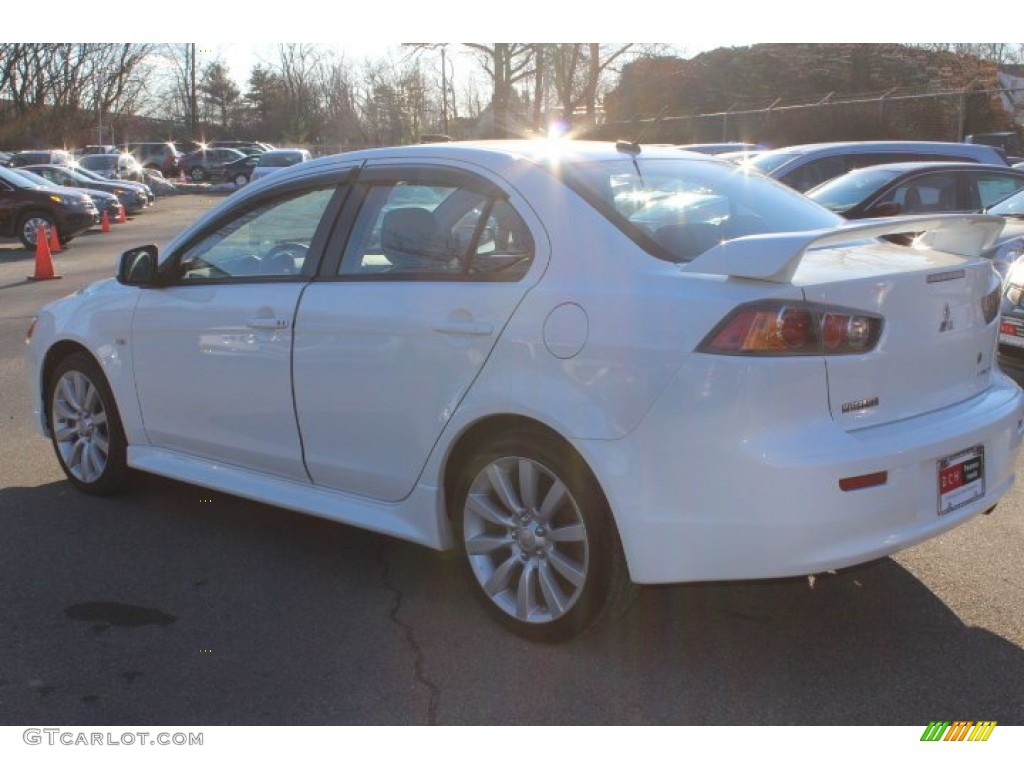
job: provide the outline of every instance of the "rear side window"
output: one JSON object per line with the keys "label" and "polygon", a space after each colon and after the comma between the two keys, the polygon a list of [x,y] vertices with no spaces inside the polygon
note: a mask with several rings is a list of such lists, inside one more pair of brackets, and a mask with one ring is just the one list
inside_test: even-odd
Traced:
{"label": "rear side window", "polygon": [[507,200],[500,196],[446,181],[398,180],[367,185],[363,188],[365,195],[341,264],[340,275],[391,280],[518,280],[526,274],[534,255],[534,242],[526,224]]}
{"label": "rear side window", "polygon": [[971,209],[978,209],[987,208],[1014,194],[1024,187],[1024,178],[1009,174],[980,171],[974,171],[969,174],[968,194],[973,197]]}

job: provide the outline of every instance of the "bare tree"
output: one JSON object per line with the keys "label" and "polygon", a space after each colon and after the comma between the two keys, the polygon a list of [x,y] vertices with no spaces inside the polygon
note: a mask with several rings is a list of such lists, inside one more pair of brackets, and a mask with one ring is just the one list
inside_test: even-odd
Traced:
{"label": "bare tree", "polygon": [[491,108],[494,126],[492,132],[495,137],[502,138],[512,135],[516,132],[513,127],[511,110],[513,105],[515,84],[533,75],[534,59],[534,45],[527,43],[463,43],[462,45],[469,49],[490,79],[492,90]]}

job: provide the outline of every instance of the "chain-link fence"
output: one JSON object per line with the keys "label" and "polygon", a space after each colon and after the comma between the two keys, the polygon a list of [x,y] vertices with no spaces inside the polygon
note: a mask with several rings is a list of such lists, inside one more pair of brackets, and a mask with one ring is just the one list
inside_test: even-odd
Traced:
{"label": "chain-link fence", "polygon": [[779,99],[766,106],[684,116],[663,116],[645,119],[605,122],[588,132],[588,138],[618,139],[625,138],[651,143],[756,142],[779,146],[822,141],[888,139],[959,141],[967,134],[1012,129],[1014,119],[999,100],[1024,88],[991,88],[915,93],[897,89],[866,97],[837,97],[828,93],[815,101],[786,105]]}

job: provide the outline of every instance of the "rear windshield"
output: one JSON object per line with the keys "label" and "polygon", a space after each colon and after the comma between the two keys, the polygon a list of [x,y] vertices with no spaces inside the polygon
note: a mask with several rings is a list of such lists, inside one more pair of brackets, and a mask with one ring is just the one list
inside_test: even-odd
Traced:
{"label": "rear windshield", "polygon": [[557,170],[562,179],[643,248],[657,257],[672,261],[689,261],[720,242],[745,235],[829,228],[839,225],[843,220],[801,195],[761,175],[748,173],[732,164],[713,160],[625,158],[597,162],[562,163]]}
{"label": "rear windshield", "polygon": [[111,168],[115,167],[117,161],[116,157],[107,155],[92,155],[83,157],[78,161],[81,166],[92,169],[98,169]]}
{"label": "rear windshield", "polygon": [[258,165],[266,167],[284,167],[296,164],[302,160],[302,156],[300,153],[284,154],[274,154],[272,155],[268,153],[263,155],[260,159]]}

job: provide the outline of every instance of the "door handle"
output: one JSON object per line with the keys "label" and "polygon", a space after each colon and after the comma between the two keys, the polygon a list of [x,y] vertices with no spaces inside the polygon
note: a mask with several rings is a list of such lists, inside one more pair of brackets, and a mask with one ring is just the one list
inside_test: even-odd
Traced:
{"label": "door handle", "polygon": [[268,318],[253,318],[247,321],[247,327],[255,329],[277,330],[286,329],[289,325],[289,321],[284,319]]}
{"label": "door handle", "polygon": [[493,324],[485,322],[461,321],[449,321],[433,325],[433,330],[439,333],[453,335],[486,336],[493,334]]}

